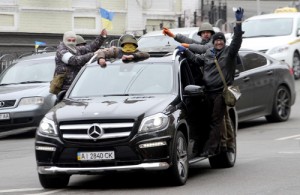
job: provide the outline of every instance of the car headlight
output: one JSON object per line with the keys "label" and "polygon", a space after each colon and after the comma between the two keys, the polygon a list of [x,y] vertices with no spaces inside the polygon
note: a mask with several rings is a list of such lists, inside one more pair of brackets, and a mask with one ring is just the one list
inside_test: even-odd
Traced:
{"label": "car headlight", "polygon": [[283,45],[281,46],[275,47],[271,49],[267,52],[267,54],[272,55],[273,54],[285,52],[288,52],[289,48],[289,46],[287,45]]}
{"label": "car headlight", "polygon": [[27,98],[22,98],[19,104],[19,106],[24,105],[32,105],[37,104],[39,105],[44,103],[44,97],[25,97]]}
{"label": "car headlight", "polygon": [[44,117],[41,121],[39,126],[38,128],[38,132],[42,134],[55,136],[57,135],[57,131],[56,126],[54,122],[54,121],[48,119]]}
{"label": "car headlight", "polygon": [[149,132],[151,131],[162,130],[166,128],[169,122],[169,117],[167,115],[160,113],[144,118],[142,122],[138,131],[140,133]]}

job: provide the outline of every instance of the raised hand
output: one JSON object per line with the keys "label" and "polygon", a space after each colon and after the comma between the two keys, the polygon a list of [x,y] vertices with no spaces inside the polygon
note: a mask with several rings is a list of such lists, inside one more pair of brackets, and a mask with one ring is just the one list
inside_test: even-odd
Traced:
{"label": "raised hand", "polygon": [[168,29],[169,28],[163,27],[163,33],[164,35],[168,35],[169,37],[173,37],[174,39],[175,35]]}
{"label": "raised hand", "polygon": [[237,21],[242,21],[243,16],[244,12],[244,9],[240,7],[235,11],[236,22]]}

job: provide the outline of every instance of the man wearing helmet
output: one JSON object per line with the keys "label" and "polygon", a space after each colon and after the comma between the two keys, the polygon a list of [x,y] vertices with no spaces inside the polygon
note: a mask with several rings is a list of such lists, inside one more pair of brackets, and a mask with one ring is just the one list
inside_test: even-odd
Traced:
{"label": "man wearing helmet", "polygon": [[107,32],[104,28],[97,38],[89,44],[84,46],[76,46],[77,40],[76,33],[72,31],[68,31],[64,33],[63,37],[63,41],[61,42],[57,48],[55,60],[56,65],[53,79],[50,85],[50,93],[57,94],[63,90],[67,90],[70,86],[80,69],[84,65],[89,61],[104,42],[107,36]]}
{"label": "man wearing helmet", "polygon": [[81,36],[80,35],[76,35],[76,39],[77,43],[76,46],[85,46],[87,43],[85,39]]}
{"label": "man wearing helmet", "polygon": [[137,61],[144,60],[150,57],[150,55],[146,52],[142,52],[137,49],[138,47],[137,41],[135,37],[131,35],[127,34],[126,34],[121,37],[119,41],[121,46],[121,48],[117,47],[106,48],[101,50],[100,49],[98,53],[97,51],[98,63],[101,67],[105,67],[106,65],[106,60],[109,59],[121,59],[126,63],[132,61]]}
{"label": "man wearing helmet", "polygon": [[213,46],[210,40],[211,40],[212,35],[216,34],[215,33],[211,24],[204,22],[206,23],[202,23],[199,28],[198,34],[201,38],[201,42],[195,40],[187,37],[181,34],[178,34],[174,35],[169,29],[164,27],[163,30],[163,34],[173,38],[183,46],[187,48],[189,48],[189,50],[195,53],[199,53],[200,54],[205,53],[205,51],[209,48]]}

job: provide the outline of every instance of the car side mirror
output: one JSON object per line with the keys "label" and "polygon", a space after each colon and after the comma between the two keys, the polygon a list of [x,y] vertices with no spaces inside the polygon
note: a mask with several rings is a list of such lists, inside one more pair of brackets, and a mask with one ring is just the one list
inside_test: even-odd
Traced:
{"label": "car side mirror", "polygon": [[234,77],[238,77],[240,75],[240,71],[237,69],[235,69],[235,73]]}
{"label": "car side mirror", "polygon": [[189,85],[185,87],[184,90],[184,95],[191,96],[200,96],[204,94],[204,88],[202,86],[194,85]]}
{"label": "car side mirror", "polygon": [[66,90],[62,90],[62,91],[58,93],[57,98],[57,103],[61,101],[62,101],[62,100],[64,97],[66,93]]}
{"label": "car side mirror", "polygon": [[300,36],[300,29],[298,29],[297,32],[297,36]]}

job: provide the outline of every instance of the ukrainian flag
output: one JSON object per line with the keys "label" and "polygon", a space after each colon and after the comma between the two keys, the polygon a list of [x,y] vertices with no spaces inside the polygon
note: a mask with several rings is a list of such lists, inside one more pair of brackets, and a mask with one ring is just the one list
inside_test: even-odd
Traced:
{"label": "ukrainian flag", "polygon": [[35,41],[35,49],[36,49],[40,46],[45,46],[47,44],[45,42]]}
{"label": "ukrainian flag", "polygon": [[108,30],[112,30],[112,20],[114,16],[114,13],[102,8],[100,8],[99,12],[100,12],[102,23],[102,27]]}

